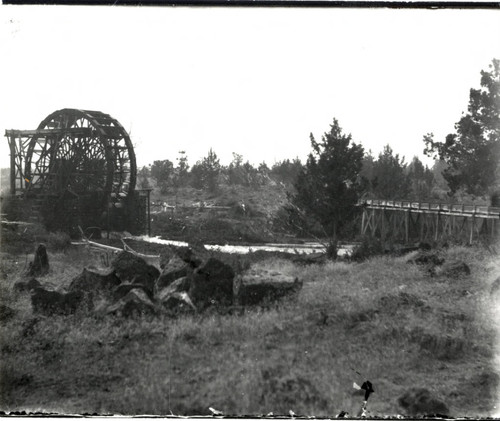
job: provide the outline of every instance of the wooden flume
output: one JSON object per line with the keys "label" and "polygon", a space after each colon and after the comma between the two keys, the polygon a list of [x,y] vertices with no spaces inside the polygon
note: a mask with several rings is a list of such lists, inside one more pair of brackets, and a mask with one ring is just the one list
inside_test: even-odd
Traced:
{"label": "wooden flume", "polygon": [[500,220],[500,208],[480,205],[450,204],[396,200],[378,200],[373,199],[361,201],[357,204],[362,208],[361,234],[379,238],[383,241],[401,241],[407,243],[414,241],[437,241],[451,238],[465,240],[470,244],[481,238],[492,239],[498,236]]}

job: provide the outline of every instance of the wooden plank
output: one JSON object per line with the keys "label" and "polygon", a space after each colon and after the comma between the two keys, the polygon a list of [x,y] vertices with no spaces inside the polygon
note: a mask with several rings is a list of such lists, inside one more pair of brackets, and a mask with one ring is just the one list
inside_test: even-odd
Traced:
{"label": "wooden plank", "polygon": [[48,135],[74,134],[90,135],[93,129],[84,127],[82,128],[76,128],[54,129],[47,129],[25,130],[6,130],[5,136],[12,137],[10,136],[19,137],[28,137]]}
{"label": "wooden plank", "polygon": [[[72,245],[86,245],[94,247],[103,250],[117,252],[121,252],[126,250],[119,248],[102,244],[89,240],[84,239],[84,240],[77,242],[71,242]],[[148,255],[140,253],[134,251],[129,248],[129,250],[127,250],[140,257],[145,258],[152,258],[150,259],[158,258],[161,256],[159,255]]]}

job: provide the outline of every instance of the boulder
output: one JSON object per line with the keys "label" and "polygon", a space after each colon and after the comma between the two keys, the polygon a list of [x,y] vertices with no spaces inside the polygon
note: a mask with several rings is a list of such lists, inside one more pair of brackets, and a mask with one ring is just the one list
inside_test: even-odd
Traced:
{"label": "boulder", "polygon": [[191,279],[188,277],[183,277],[176,280],[157,294],[157,299],[165,309],[175,312],[181,312],[195,310],[196,312],[196,308],[187,293],[191,284]]}
{"label": "boulder", "polygon": [[76,291],[91,292],[98,295],[103,294],[109,296],[113,288],[120,284],[120,280],[116,275],[113,269],[104,272],[84,268],[81,274],[74,278],[68,288],[70,292]]}
{"label": "boulder", "polygon": [[414,263],[418,265],[426,265],[439,266],[443,264],[445,259],[437,253],[430,252],[425,250],[419,251],[415,257],[408,262],[410,263]]}
{"label": "boulder", "polygon": [[292,296],[298,293],[302,287],[303,283],[297,278],[274,271],[270,271],[265,269],[250,269],[243,274],[237,277],[235,281],[234,294],[235,300],[238,305],[252,305],[267,304],[281,299],[288,296]]}
{"label": "boulder", "polygon": [[445,403],[434,396],[426,388],[416,388],[416,389],[408,391],[398,398],[398,403],[408,415],[412,416],[433,415],[448,415],[449,409]]}
{"label": "boulder", "polygon": [[47,274],[49,270],[49,262],[45,244],[39,244],[35,252],[34,260],[29,265],[27,276],[42,276]]}
{"label": "boulder", "polygon": [[37,288],[42,286],[40,282],[34,278],[32,278],[28,281],[19,281],[15,283],[13,289],[17,292],[28,292],[32,291]]}
{"label": "boulder", "polygon": [[198,310],[197,309],[186,292],[174,292],[165,297],[161,302],[164,308],[168,311],[176,314],[180,313],[195,312]]}
{"label": "boulder", "polygon": [[60,315],[67,315],[75,313],[79,309],[85,309],[89,310],[92,307],[91,300],[86,299],[89,297],[82,291],[75,291],[66,293],[66,294],[55,291],[50,291],[39,287],[34,290],[31,297],[31,300],[34,312],[48,316],[57,314]]}
{"label": "boulder", "polygon": [[436,269],[436,275],[439,275],[454,278],[464,276],[469,276],[471,272],[470,268],[465,262],[461,261],[455,261],[451,262],[447,262],[440,267],[441,268]]}
{"label": "boulder", "polygon": [[138,284],[125,283],[119,285],[115,287],[112,293],[112,301],[118,301],[123,298],[132,290],[138,289],[143,291],[148,297],[152,302],[153,296],[149,290],[142,285]]}
{"label": "boulder", "polygon": [[211,305],[225,306],[233,304],[233,288],[234,272],[232,267],[211,256],[206,263],[196,269],[193,274],[189,291],[189,295],[195,306],[200,310],[202,310]]}
{"label": "boulder", "polygon": [[124,317],[138,317],[146,315],[152,315],[156,313],[156,307],[145,292],[141,289],[131,289],[127,295],[111,306],[107,308],[107,313]]}
{"label": "boulder", "polygon": [[176,292],[188,292],[190,288],[191,284],[191,277],[182,277],[177,279],[168,286],[157,292],[157,299],[160,300],[165,297],[169,294]]}
{"label": "boulder", "polygon": [[[193,250],[196,246],[193,246],[189,247],[176,247],[175,251],[177,256],[192,267],[194,269],[198,267],[202,264],[202,260],[196,256]],[[204,249],[203,245],[199,246]]]}
{"label": "boulder", "polygon": [[143,285],[151,294],[154,292],[155,282],[160,274],[159,270],[155,267],[149,264],[143,259],[135,254],[127,251],[123,251],[114,259],[111,265],[115,271],[117,277],[123,282],[129,282]]}
{"label": "boulder", "polygon": [[161,274],[156,281],[156,291],[160,291],[166,287],[179,278],[184,277],[193,272],[193,267],[177,256],[173,256],[164,267]]}

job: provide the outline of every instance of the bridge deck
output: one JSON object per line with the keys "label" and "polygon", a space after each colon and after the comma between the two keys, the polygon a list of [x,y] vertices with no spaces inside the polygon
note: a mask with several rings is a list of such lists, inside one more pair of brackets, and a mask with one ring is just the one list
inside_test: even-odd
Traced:
{"label": "bridge deck", "polygon": [[500,219],[500,208],[496,207],[477,205],[450,204],[423,202],[416,202],[400,200],[386,200],[368,199],[358,203],[358,205],[370,209],[377,209],[399,211],[409,211],[413,213],[435,214],[455,216],[470,217],[493,219]]}

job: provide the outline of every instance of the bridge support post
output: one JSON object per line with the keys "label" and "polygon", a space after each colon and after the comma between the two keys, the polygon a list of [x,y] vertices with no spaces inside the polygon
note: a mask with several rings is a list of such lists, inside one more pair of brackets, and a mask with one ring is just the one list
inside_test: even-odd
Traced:
{"label": "bridge support post", "polygon": [[385,211],[383,208],[381,211],[381,239],[383,244],[385,242],[386,232],[385,215]]}
{"label": "bridge support post", "polygon": [[439,237],[440,222],[440,218],[441,204],[439,204],[438,207],[438,211],[436,217],[436,223],[434,240],[437,241]]}
{"label": "bridge support post", "polygon": [[469,241],[469,245],[471,245],[473,241],[473,233],[475,226],[475,218],[476,206],[474,206],[474,212],[471,217],[471,225]]}
{"label": "bridge support post", "polygon": [[409,220],[411,216],[410,214],[411,212],[410,208],[405,214],[405,242],[408,243],[409,241]]}

